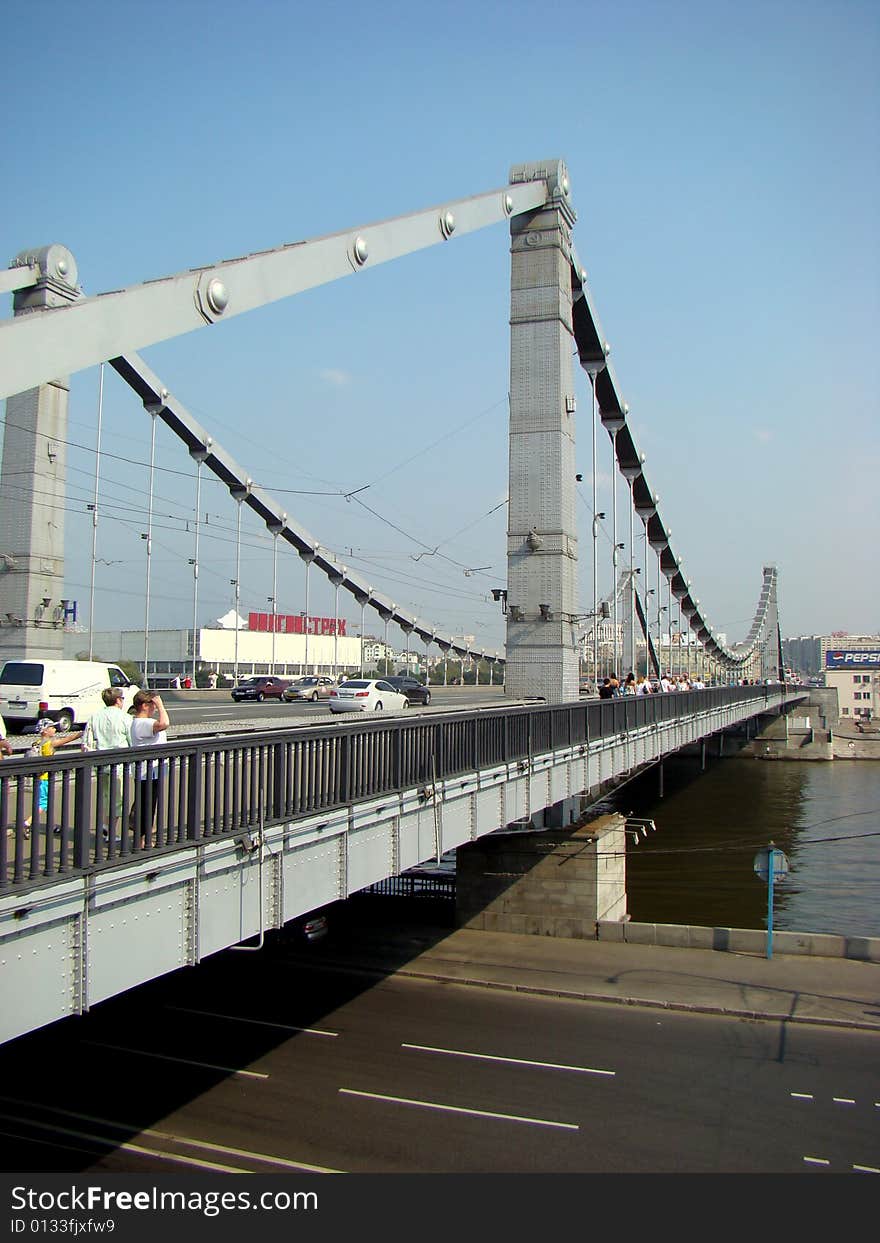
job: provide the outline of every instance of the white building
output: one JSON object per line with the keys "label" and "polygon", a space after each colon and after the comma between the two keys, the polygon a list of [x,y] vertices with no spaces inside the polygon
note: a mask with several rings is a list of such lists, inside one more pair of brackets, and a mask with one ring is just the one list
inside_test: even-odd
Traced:
{"label": "white building", "polygon": [[[199,670],[210,671],[233,678],[272,673],[286,678],[308,673],[353,674],[361,670],[361,638],[344,635],[269,633],[234,627],[230,629],[215,627],[197,629],[193,652],[193,630],[150,630],[147,641],[148,681],[158,686],[177,675],[183,677]],[[95,659],[132,662],[144,671],[145,645],[144,630],[95,631],[92,644]],[[67,632],[65,636],[65,657],[76,658],[88,645],[87,635]]]}

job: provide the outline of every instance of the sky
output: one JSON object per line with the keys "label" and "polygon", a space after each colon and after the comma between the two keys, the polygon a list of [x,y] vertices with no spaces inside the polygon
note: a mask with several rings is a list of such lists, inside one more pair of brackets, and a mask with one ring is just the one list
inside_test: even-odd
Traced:
{"label": "sky", "polygon": [[[732,642],[745,637],[758,602],[764,564],[778,565],[781,633],[880,633],[877,551],[880,282],[880,7],[854,0],[704,0],[526,3],[387,3],[377,6],[189,0],[11,1],[4,11],[5,46],[16,51],[0,144],[4,181],[0,265],[26,247],[61,241],[74,253],[86,294],[114,290],[201,265],[358,226],[504,186],[512,164],[563,157],[578,219],[573,232],[630,418],[675,549],[713,626]],[[440,630],[500,648],[505,629],[490,588],[505,586],[509,335],[509,237],[501,224],[140,352],[206,430],[303,526],[371,584]],[[142,628],[150,426],[139,401],[108,368],[105,373],[94,627]],[[191,625],[194,465],[170,432],[158,427],[150,628]],[[65,589],[88,622],[99,369],[71,378]],[[227,490],[205,477],[198,621],[207,624],[234,604],[235,510]],[[581,608],[592,608],[590,389],[577,367]],[[246,510],[242,523],[241,612],[271,608],[272,540]],[[278,611],[297,613],[304,607],[304,564],[283,547],[278,556]],[[599,508],[610,514],[610,444],[602,434],[598,466]],[[333,589],[312,574],[310,612],[333,615]],[[600,593],[612,584],[610,522],[599,541]],[[342,593],[339,611],[359,625],[359,607]],[[619,488],[621,531],[629,531]]]}

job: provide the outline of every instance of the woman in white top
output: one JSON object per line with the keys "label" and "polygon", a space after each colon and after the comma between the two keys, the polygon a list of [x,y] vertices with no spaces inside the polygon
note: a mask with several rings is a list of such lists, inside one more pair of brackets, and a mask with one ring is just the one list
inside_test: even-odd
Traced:
{"label": "woman in white top", "polygon": [[[133,747],[146,747],[167,743],[167,728],[170,722],[161,698],[158,694],[150,691],[140,690],[135,694],[133,703],[134,715],[131,724],[131,743]],[[156,814],[159,762],[154,760],[138,764],[136,794],[130,822],[137,832],[141,849],[154,842],[152,832]]]}

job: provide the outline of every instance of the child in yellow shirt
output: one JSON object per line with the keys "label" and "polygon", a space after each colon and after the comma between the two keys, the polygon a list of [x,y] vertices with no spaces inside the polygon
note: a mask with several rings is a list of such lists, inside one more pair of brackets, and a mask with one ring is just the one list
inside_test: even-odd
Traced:
{"label": "child in yellow shirt", "polygon": [[[56,749],[78,741],[82,736],[82,731],[74,732],[58,735],[56,722],[48,718],[41,718],[36,727],[40,736],[39,740],[33,744],[28,753],[31,756],[49,757],[54,754]],[[38,810],[42,813],[48,811],[48,772],[39,774]],[[32,818],[30,815],[25,821],[25,837],[29,837]]]}

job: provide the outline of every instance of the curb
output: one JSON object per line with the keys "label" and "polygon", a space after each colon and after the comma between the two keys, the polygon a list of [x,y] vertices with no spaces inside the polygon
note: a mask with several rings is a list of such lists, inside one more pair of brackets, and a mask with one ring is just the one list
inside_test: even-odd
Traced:
{"label": "curb", "polygon": [[385,978],[398,976],[440,983],[530,995],[661,1010],[667,1012],[693,1013],[743,1019],[856,1030],[880,1033],[880,1022],[872,1023],[856,1019],[801,1015],[724,1006],[719,1004],[671,1001],[625,996],[617,996],[580,990],[548,987],[449,975],[437,972],[401,967],[389,967],[354,965],[338,961],[309,962],[296,958],[296,965],[315,970],[332,970],[354,975]]}

